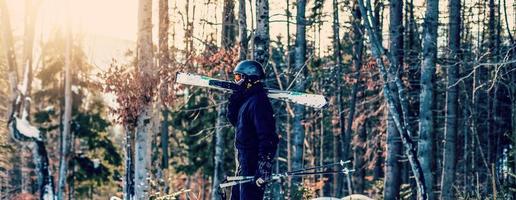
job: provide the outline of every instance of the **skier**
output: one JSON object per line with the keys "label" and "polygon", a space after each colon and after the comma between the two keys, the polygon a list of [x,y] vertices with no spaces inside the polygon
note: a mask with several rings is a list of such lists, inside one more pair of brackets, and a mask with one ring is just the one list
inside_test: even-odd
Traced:
{"label": "skier", "polygon": [[275,131],[275,121],[271,104],[268,98],[262,82],[259,81],[265,77],[262,66],[257,61],[246,60],[239,63],[234,70],[234,78],[236,83],[241,86],[241,89],[233,92],[229,99],[227,113],[227,117],[230,122],[236,129],[235,138],[236,156],[238,161],[237,168],[237,176],[254,176],[256,181],[233,186],[231,196],[231,200],[262,200],[266,183],[271,177],[272,162],[276,151],[279,139]]}

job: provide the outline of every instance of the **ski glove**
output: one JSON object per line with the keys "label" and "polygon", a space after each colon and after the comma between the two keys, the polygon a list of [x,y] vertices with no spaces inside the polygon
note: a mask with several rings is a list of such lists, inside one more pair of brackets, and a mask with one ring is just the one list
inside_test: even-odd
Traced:
{"label": "ski glove", "polygon": [[[258,162],[258,167],[256,175],[255,180],[261,179],[265,182],[269,181],[272,177],[272,170],[273,158],[273,154],[269,154],[267,155],[259,155]],[[262,187],[266,184],[256,184],[260,187]]]}

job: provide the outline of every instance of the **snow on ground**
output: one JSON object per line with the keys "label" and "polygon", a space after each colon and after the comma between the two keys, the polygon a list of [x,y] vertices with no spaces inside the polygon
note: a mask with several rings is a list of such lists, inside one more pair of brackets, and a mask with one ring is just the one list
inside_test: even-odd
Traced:
{"label": "snow on ground", "polygon": [[16,129],[23,135],[29,138],[33,138],[37,140],[41,140],[40,133],[40,131],[35,127],[31,125],[30,124],[26,119],[18,118],[16,116]]}
{"label": "snow on ground", "polygon": [[53,110],[54,110],[54,106],[52,105],[45,107],[43,110],[47,112],[49,112]]}
{"label": "snow on ground", "polygon": [[100,160],[98,159],[92,159],[93,164],[94,168],[98,168],[100,164]]}
{"label": "snow on ground", "polygon": [[43,200],[54,200],[55,198],[54,196],[53,189],[48,183],[45,187],[45,192],[43,196]]}

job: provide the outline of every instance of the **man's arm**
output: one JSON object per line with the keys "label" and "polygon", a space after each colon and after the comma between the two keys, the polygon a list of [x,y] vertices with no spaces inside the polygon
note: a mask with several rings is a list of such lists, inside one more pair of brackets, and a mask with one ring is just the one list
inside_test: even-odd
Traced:
{"label": "man's arm", "polygon": [[243,91],[239,90],[238,91],[234,91],[229,98],[229,102],[228,103],[226,116],[229,122],[234,126],[236,126],[238,118],[239,111],[243,101],[244,95]]}
{"label": "man's arm", "polygon": [[274,156],[276,152],[278,141],[278,136],[275,130],[275,120],[273,114],[273,110],[268,99],[266,97],[262,98],[258,98],[255,102],[251,113],[254,125],[256,129],[256,133],[258,137],[258,168],[256,174],[257,178],[263,178],[261,179],[266,180],[270,179],[272,166]]}

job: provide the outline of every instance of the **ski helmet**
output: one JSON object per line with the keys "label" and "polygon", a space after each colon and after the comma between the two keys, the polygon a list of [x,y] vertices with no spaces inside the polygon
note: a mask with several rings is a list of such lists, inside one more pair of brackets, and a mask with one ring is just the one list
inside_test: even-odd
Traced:
{"label": "ski helmet", "polygon": [[250,79],[254,79],[256,80],[263,79],[265,78],[265,74],[264,72],[261,64],[255,61],[251,60],[245,60],[238,63],[233,72],[233,73],[237,74],[241,74]]}

